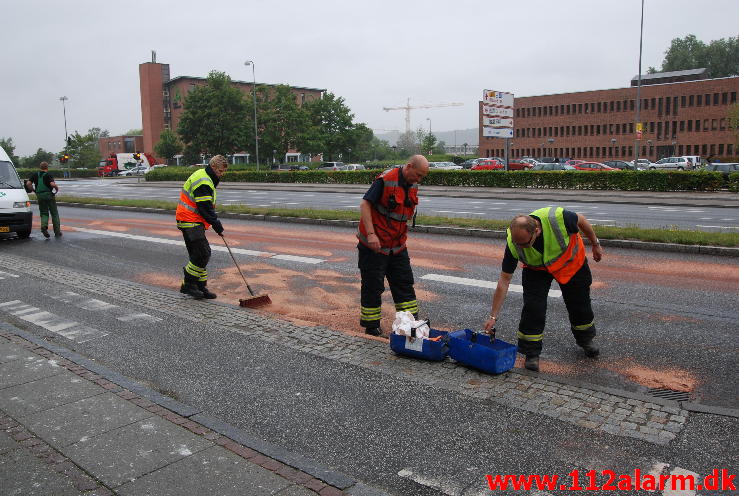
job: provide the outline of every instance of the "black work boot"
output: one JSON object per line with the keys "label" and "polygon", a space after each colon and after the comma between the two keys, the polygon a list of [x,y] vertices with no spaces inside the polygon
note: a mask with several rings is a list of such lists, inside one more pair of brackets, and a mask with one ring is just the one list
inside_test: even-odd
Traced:
{"label": "black work boot", "polygon": [[42,235],[46,238],[50,238],[50,235],[47,228],[40,228]]}
{"label": "black work boot", "polygon": [[193,276],[184,271],[184,278],[181,285],[180,290],[181,293],[189,295],[197,299],[200,299],[204,297],[203,293],[199,289],[197,284],[197,280],[193,280]]}
{"label": "black work boot", "polygon": [[206,282],[198,282],[197,285],[198,288],[203,295],[204,298],[209,299],[213,299],[218,298],[216,294],[208,290]]}
{"label": "black work boot", "polygon": [[600,352],[599,348],[597,347],[591,341],[586,343],[577,343],[584,351],[587,357],[594,358],[598,356]]}
{"label": "black work boot", "polygon": [[61,231],[62,230],[56,230],[54,231],[55,237],[61,237],[63,235]]}
{"label": "black work boot", "polygon": [[373,336],[380,336],[382,335],[382,331],[379,327],[375,327],[369,328],[370,327],[366,328],[365,329],[365,334],[367,334]]}
{"label": "black work boot", "polygon": [[527,355],[523,366],[528,370],[535,372],[539,372],[539,355]]}

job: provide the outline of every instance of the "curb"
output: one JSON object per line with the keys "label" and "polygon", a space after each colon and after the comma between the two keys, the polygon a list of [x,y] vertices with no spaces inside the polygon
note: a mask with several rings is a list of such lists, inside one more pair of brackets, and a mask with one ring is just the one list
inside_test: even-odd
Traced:
{"label": "curb", "polygon": [[[0,322],[0,336],[44,358],[57,360],[58,365],[100,386],[121,398],[134,404],[221,446],[253,463],[269,470],[293,482],[322,495],[337,495],[390,496],[389,493],[367,485],[346,474],[323,466],[303,456],[259,439],[248,433],[216,418],[202,413],[202,411],[163,395],[64,347],[46,341],[6,322]],[[95,484],[85,475],[77,475],[80,481]],[[74,464],[61,454],[61,459],[55,462]],[[0,427],[10,425],[12,421],[2,421]],[[21,425],[20,430],[10,433],[27,432]],[[18,422],[7,428],[18,429]],[[35,437],[30,433],[22,441]],[[47,445],[39,440],[38,445]]]}
{"label": "curb", "polygon": [[[611,239],[601,239],[601,246],[640,250],[736,257],[739,257],[739,248],[733,247],[705,246],[699,245],[685,245],[674,243],[666,243]],[[225,212],[220,212],[218,217],[223,218],[316,225],[323,225],[345,227],[354,227],[358,226],[358,221],[346,220],[319,219],[256,214],[245,214]],[[449,235],[496,239],[504,239],[506,235],[505,231],[499,231],[483,229],[418,225],[409,230],[420,233]],[[56,205],[84,208],[129,211],[133,212],[174,214],[174,210],[156,208],[90,204],[59,201]]]}

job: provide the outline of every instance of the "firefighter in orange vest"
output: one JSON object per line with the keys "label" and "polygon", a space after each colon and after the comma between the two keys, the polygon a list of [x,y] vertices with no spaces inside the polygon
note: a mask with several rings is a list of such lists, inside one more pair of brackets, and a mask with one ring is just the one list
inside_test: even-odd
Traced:
{"label": "firefighter in orange vest", "polygon": [[601,260],[604,253],[592,226],[583,215],[557,207],[539,208],[528,215],[518,215],[511,222],[507,232],[507,243],[500,277],[493,297],[491,313],[483,328],[488,331],[494,329],[501,307],[504,302],[512,276],[519,261],[523,266],[522,280],[524,304],[518,329],[518,350],[526,356],[525,368],[534,371],[539,371],[539,357],[542,347],[549,288],[553,279],[558,281],[568,313],[571,329],[576,342],[590,359],[599,355],[599,349],[592,343],[596,333],[590,295],[592,278],[585,254],[581,231],[590,241],[593,259],[597,262]]}
{"label": "firefighter in orange vest", "polygon": [[218,235],[222,235],[223,227],[214,208],[216,203],[216,191],[220,178],[226,171],[229,164],[223,155],[216,155],[210,161],[208,166],[195,172],[186,180],[181,191],[176,213],[177,227],[181,230],[189,256],[189,263],[183,268],[184,278],[180,288],[180,292],[198,298],[213,299],[217,296],[207,289],[207,272],[206,267],[211,255],[211,250],[205,232],[211,226]]}
{"label": "firefighter in orange vest", "polygon": [[413,155],[404,166],[388,170],[378,176],[364,196],[360,206],[360,220],[358,236],[358,265],[361,275],[361,309],[360,324],[368,335],[378,336],[382,334],[380,326],[381,314],[381,296],[385,289],[383,281],[387,278],[395,305],[396,311],[409,311],[418,317],[418,305],[413,285],[414,281],[408,253],[406,248],[407,230],[407,222],[413,218],[418,200],[418,183],[428,174],[429,166],[427,159],[421,155]]}

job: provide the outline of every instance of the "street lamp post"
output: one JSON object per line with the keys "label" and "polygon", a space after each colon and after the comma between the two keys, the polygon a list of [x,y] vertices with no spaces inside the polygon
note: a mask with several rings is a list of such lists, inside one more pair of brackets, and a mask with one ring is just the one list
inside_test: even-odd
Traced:
{"label": "street lamp post", "polygon": [[642,135],[641,122],[640,118],[641,102],[640,94],[642,65],[642,53],[643,31],[644,9],[644,0],[642,0],[641,5],[640,43],[639,46],[639,59],[638,76],[636,100],[636,133],[634,161],[635,168],[638,165],[640,142]]}
{"label": "street lamp post", "polygon": [[611,138],[610,141],[612,146],[611,149],[611,157],[614,158],[616,157],[616,149],[615,145],[617,140],[615,138]]}
{"label": "street lamp post", "polygon": [[68,144],[67,122],[66,119],[66,110],[65,101],[69,99],[67,98],[69,97],[63,96],[58,99],[63,102],[64,127],[65,129],[65,146],[69,145]]}
{"label": "street lamp post", "polygon": [[553,156],[556,155],[553,153],[553,149],[552,146],[555,140],[551,137],[547,139],[547,143],[549,144],[549,149],[547,153]]}
{"label": "street lamp post", "polygon": [[255,77],[255,63],[250,60],[245,62],[246,67],[247,66],[251,65],[253,74],[253,96],[254,118],[255,144],[255,154],[257,170],[259,170],[259,156],[258,137],[257,114],[256,84]]}

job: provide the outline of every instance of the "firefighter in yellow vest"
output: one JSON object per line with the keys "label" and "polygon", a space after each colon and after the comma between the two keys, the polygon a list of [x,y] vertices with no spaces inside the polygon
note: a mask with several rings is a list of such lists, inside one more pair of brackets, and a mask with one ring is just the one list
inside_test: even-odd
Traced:
{"label": "firefighter in yellow vest", "polygon": [[206,286],[208,277],[206,267],[210,258],[211,251],[205,232],[211,225],[218,235],[222,235],[223,227],[215,212],[216,191],[220,178],[226,171],[229,164],[223,155],[216,155],[210,161],[208,166],[195,172],[186,180],[181,191],[176,213],[177,227],[181,230],[189,256],[189,263],[183,268],[184,278],[180,288],[180,292],[198,298],[212,299],[217,297]]}
{"label": "firefighter in yellow vest", "polygon": [[381,296],[385,289],[383,281],[387,278],[395,305],[396,311],[409,311],[418,317],[418,305],[413,285],[414,281],[408,253],[406,248],[407,230],[407,222],[413,218],[418,200],[418,183],[428,174],[429,166],[427,159],[421,155],[413,155],[402,168],[393,168],[379,175],[364,196],[360,204],[360,220],[358,236],[358,265],[361,275],[361,309],[360,324],[368,335],[378,336],[382,334],[380,326],[381,314]]}
{"label": "firefighter in yellow vest", "polygon": [[599,355],[599,349],[592,343],[596,333],[590,295],[592,278],[585,254],[585,248],[580,231],[589,239],[594,260],[599,263],[604,253],[591,225],[583,215],[557,207],[539,208],[528,215],[518,215],[511,222],[507,232],[507,243],[500,276],[493,296],[491,313],[484,326],[487,332],[494,328],[518,262],[523,264],[522,280],[524,301],[518,332],[518,351],[526,356],[525,368],[534,371],[539,371],[539,357],[542,347],[546,315],[548,293],[553,279],[558,282],[569,317],[572,332],[576,342],[590,359]]}

